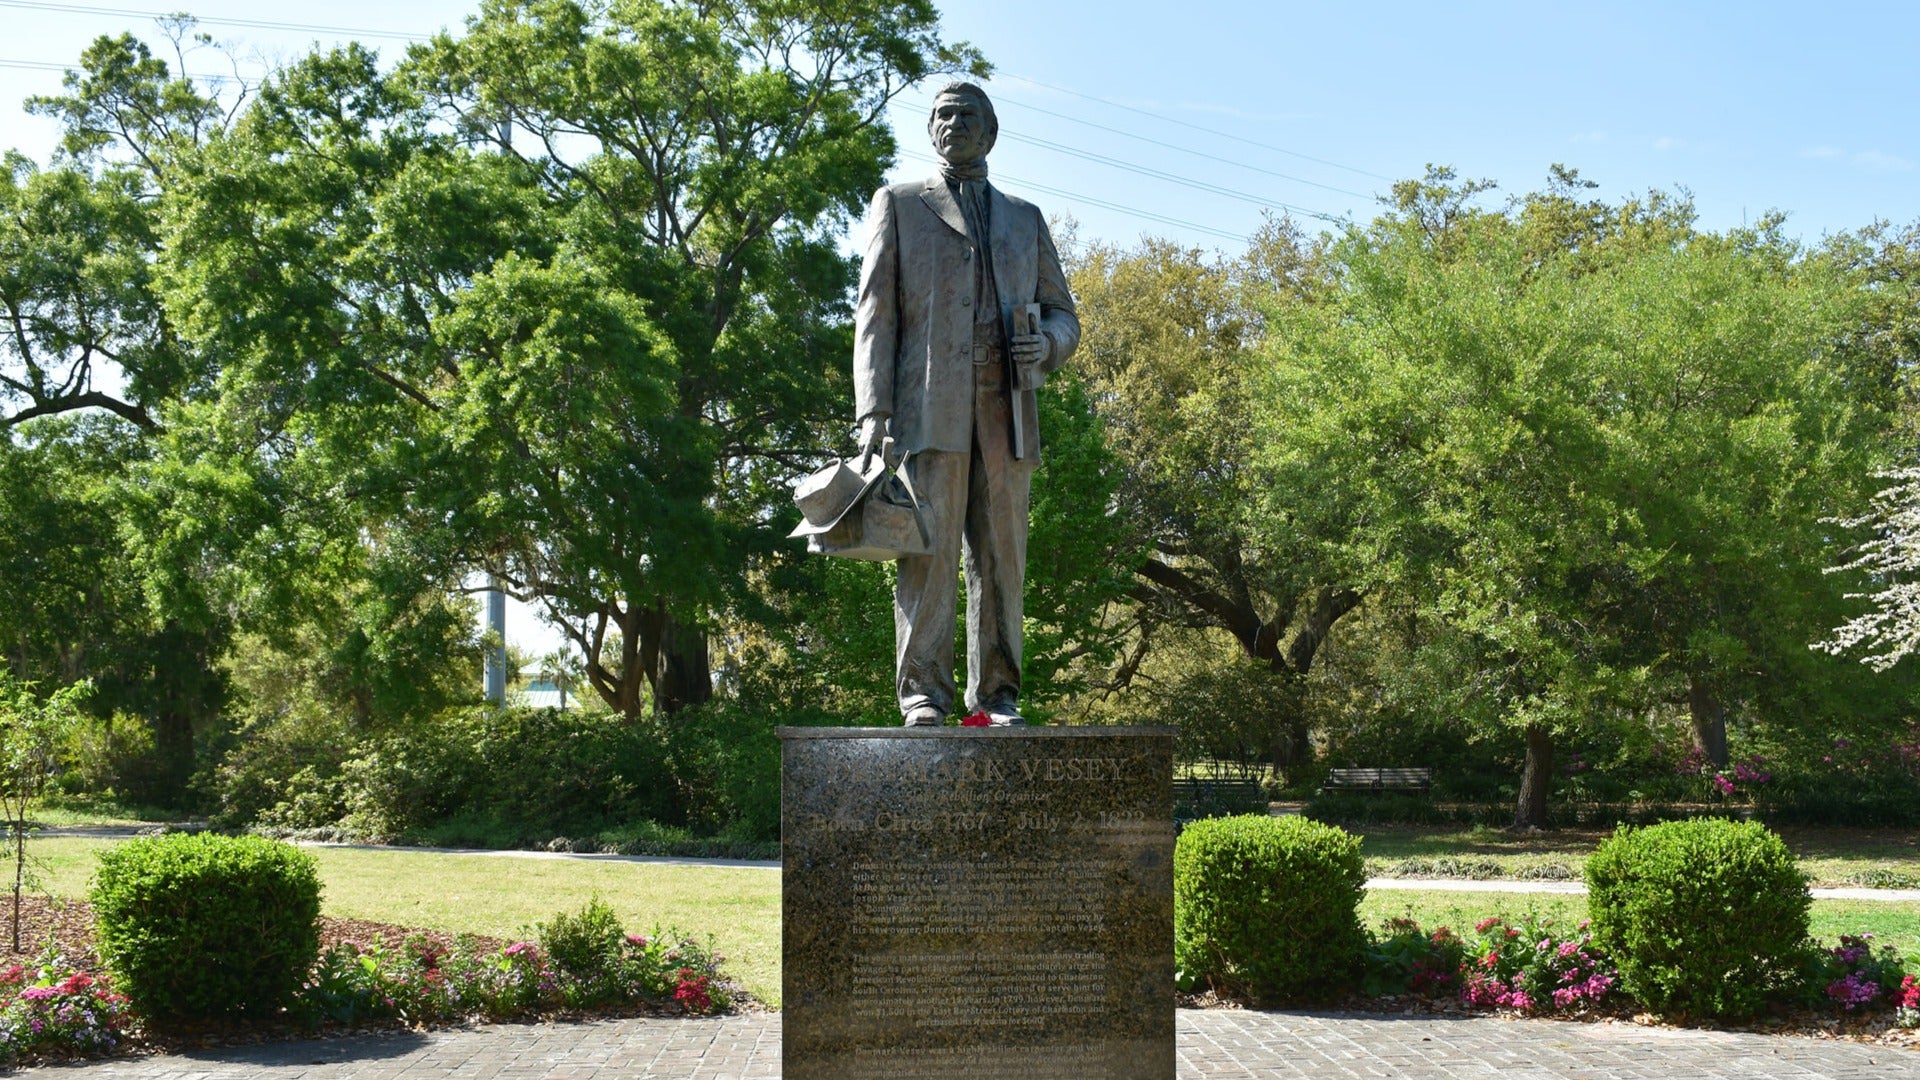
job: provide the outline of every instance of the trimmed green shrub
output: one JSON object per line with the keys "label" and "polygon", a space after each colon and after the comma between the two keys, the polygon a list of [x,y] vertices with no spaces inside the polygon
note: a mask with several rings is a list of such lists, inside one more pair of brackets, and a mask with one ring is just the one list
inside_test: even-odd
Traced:
{"label": "trimmed green shrub", "polygon": [[1585,870],[1595,940],[1618,966],[1625,991],[1652,1010],[1698,1016],[1743,1017],[1793,995],[1809,949],[1809,894],[1806,877],[1782,839],[1757,823],[1698,818],[1637,828],[1622,826],[1589,857]]}
{"label": "trimmed green shrub", "polygon": [[364,835],[387,838],[413,835],[456,817],[484,823],[502,839],[544,840],[555,835],[579,835],[644,819],[677,825],[682,819],[658,724],[648,720],[627,724],[602,714],[543,709],[479,707],[447,711],[428,722],[388,733],[362,744],[343,765],[344,825]]}
{"label": "trimmed green shrub", "polygon": [[1365,880],[1359,838],[1333,827],[1303,818],[1250,815],[1198,820],[1185,828],[1177,842],[1174,861],[1176,966],[1182,985],[1210,984],[1220,992],[1265,1003],[1311,1000],[1343,989],[1357,977],[1367,941],[1357,914]]}
{"label": "trimmed green shrub", "polygon": [[138,838],[102,852],[89,895],[97,921],[99,953],[136,1009],[151,1021],[162,1024],[227,1016],[268,1014],[293,1000],[318,955],[320,886],[313,856],[288,845],[259,838],[201,833]]}

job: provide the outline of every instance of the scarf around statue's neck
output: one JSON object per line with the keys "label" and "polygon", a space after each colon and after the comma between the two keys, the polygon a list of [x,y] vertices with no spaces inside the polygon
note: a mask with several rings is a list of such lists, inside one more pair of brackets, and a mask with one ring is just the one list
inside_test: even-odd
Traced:
{"label": "scarf around statue's neck", "polygon": [[959,163],[942,161],[939,166],[942,177],[950,184],[957,185],[964,182],[986,182],[988,173],[987,164],[984,158],[976,161]]}

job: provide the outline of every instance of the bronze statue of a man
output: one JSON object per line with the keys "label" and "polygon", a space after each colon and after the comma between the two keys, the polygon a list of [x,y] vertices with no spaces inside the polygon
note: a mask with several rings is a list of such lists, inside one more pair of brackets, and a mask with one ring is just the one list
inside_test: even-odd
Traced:
{"label": "bronze statue of a man", "polygon": [[1047,223],[1038,209],[989,185],[985,160],[997,136],[997,119],[985,92],[971,83],[952,83],[936,94],[927,129],[943,165],[932,179],[882,188],[873,197],[858,299],[854,363],[856,406],[862,448],[871,453],[889,436],[927,513],[932,554],[900,558],[895,599],[897,696],[907,726],[939,725],[954,707],[955,565],[963,554],[967,589],[967,709],[985,712],[996,725],[1019,724],[1024,577],[1031,477],[1039,455],[1035,390],[1070,357],[1079,340],[1079,322]]}

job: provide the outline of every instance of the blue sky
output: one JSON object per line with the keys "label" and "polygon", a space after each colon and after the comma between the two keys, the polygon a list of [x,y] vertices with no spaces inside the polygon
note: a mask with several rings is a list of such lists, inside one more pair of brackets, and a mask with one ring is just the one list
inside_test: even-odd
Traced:
{"label": "blue sky", "polygon": [[[968,0],[943,6],[949,35],[978,45],[998,69],[991,83],[1006,134],[992,159],[997,181],[1055,213],[1072,214],[1083,237],[1127,244],[1148,233],[1231,251],[1269,209],[1342,217],[1371,215],[1376,195],[1435,161],[1499,183],[1508,194],[1536,188],[1553,162],[1572,164],[1614,199],[1653,187],[1691,190],[1707,227],[1731,227],[1773,208],[1788,211],[1790,230],[1809,239],[1886,218],[1904,224],[1920,216],[1920,3],[1628,3],[1575,5],[1538,2],[1301,4]],[[98,4],[0,1],[9,28],[0,51],[0,142],[43,157],[52,134],[45,122],[20,114],[14,102],[58,87],[59,71],[17,65],[69,64],[94,34],[152,28],[138,12],[166,10],[174,0],[101,0]],[[272,21],[410,35],[458,24],[477,3],[426,0],[404,3],[205,0],[184,5],[244,53],[284,57],[341,34],[228,25],[214,20]],[[902,99],[902,178],[924,174],[923,91]],[[201,53],[188,66],[219,71],[219,57]],[[391,55],[403,41],[365,38]]]}
{"label": "blue sky", "polygon": [[[1810,240],[1885,218],[1901,225],[1920,219],[1920,3],[1461,3],[1338,3],[952,0],[942,7],[950,36],[978,45],[998,70],[990,84],[1004,132],[991,161],[997,183],[1075,221],[1080,238],[1128,245],[1149,234],[1232,252],[1270,211],[1366,218],[1392,182],[1440,162],[1517,194],[1539,186],[1553,162],[1575,166],[1613,200],[1653,188],[1690,190],[1706,227],[1731,228],[1772,208],[1789,212],[1788,230]],[[130,30],[160,40],[147,13],[185,7],[241,54],[271,62],[352,35],[397,56],[405,37],[458,25],[477,2],[334,0],[97,0],[93,3],[0,1],[0,143],[44,159],[54,138],[52,126],[17,109],[25,95],[57,91],[61,72],[95,35]],[[924,89],[902,99],[900,179],[925,174]],[[554,647],[553,638],[517,614],[508,637],[540,652]],[[291,23],[399,35],[385,37],[233,25],[221,20]],[[206,52],[189,59],[189,71],[220,73],[224,60]],[[1305,215],[1308,228],[1335,227]]]}

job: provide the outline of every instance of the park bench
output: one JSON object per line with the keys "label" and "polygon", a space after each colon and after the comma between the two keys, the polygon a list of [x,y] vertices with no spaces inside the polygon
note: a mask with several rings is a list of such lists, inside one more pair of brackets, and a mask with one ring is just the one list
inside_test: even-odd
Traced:
{"label": "park bench", "polygon": [[1429,791],[1432,785],[1433,769],[1429,767],[1412,768],[1332,768],[1321,788],[1321,793],[1346,792]]}
{"label": "park bench", "polygon": [[1267,803],[1260,780],[1219,777],[1178,777],[1172,780],[1176,816],[1183,821],[1206,815],[1210,811],[1260,812],[1265,810]]}

